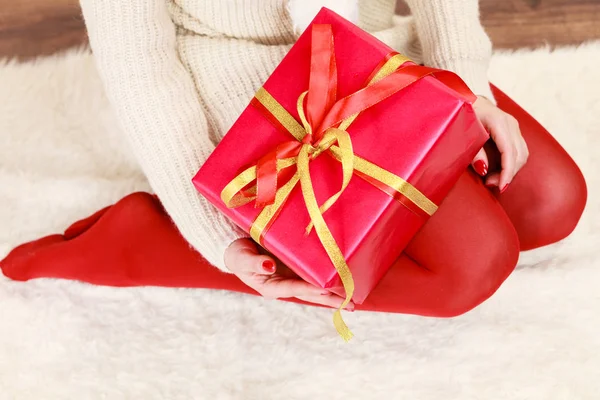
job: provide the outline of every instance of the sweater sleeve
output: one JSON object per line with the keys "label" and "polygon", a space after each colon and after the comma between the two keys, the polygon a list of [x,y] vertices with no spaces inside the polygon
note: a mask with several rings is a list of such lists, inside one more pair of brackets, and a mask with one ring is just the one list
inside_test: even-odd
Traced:
{"label": "sweater sleeve", "polygon": [[453,71],[463,79],[475,94],[484,96],[494,101],[490,88],[487,74],[492,51],[492,44],[480,22],[478,0],[406,0],[414,17],[416,28],[421,44],[425,64],[437,68]]}
{"label": "sweater sleeve", "polygon": [[197,193],[191,182],[193,176],[215,147],[209,138],[207,122],[192,79],[179,60],[176,45],[175,27],[168,14],[166,0],[80,0],[93,53],[110,102],[115,110],[122,128],[150,184],[185,239],[211,263],[224,271],[228,271],[224,264],[224,250],[233,241],[246,235]]}

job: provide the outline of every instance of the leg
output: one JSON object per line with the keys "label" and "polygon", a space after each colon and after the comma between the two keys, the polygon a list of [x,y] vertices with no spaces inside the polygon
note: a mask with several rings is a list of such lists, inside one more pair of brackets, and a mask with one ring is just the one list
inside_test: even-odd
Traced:
{"label": "leg", "polygon": [[515,239],[515,230],[522,251],[553,243],[569,235],[577,224],[585,206],[587,194],[585,181],[578,167],[565,151],[540,124],[501,91],[492,87],[499,107],[517,118],[522,132],[530,150],[530,159],[503,195],[495,194],[499,202],[492,201],[493,194],[483,188],[472,174],[463,176],[433,218],[428,222],[362,306],[361,309],[443,316],[455,315],[469,310],[491,295],[512,270],[516,262],[519,246]]}
{"label": "leg", "polygon": [[551,135],[532,117],[501,91],[493,87],[494,94],[501,109],[518,119],[521,131],[530,151],[530,156],[527,163],[502,195],[496,196],[514,225],[519,236],[522,250],[532,249],[556,242],[568,236],[575,228],[581,216],[586,203],[587,195],[586,183],[581,172],[573,160]]}
{"label": "leg", "polygon": [[98,285],[119,286],[129,286],[152,285],[170,287],[195,287],[225,289],[246,292],[253,292],[233,275],[223,273],[206,262],[197,252],[193,251],[180,235],[156,198],[146,193],[135,193],[124,198],[114,205],[99,211],[86,219],[77,222],[67,229],[64,235],[52,235],[23,245],[15,249],[0,263],[0,267],[6,276],[14,280],[26,280],[44,277],[77,280]]}
{"label": "leg", "polygon": [[465,313],[491,296],[511,273],[516,265],[519,251],[518,238],[510,221],[496,200],[470,169],[463,175],[435,214],[414,238],[406,250],[362,305],[356,309],[416,314],[441,317],[455,316]]}
{"label": "leg", "polygon": [[[15,281],[46,277],[76,280],[99,285],[185,287],[219,289],[256,294],[234,276],[220,272],[189,247],[166,214],[157,199],[146,193],[136,193],[126,197],[116,204],[72,225],[63,235],[53,235],[17,247],[0,265],[5,275]],[[444,204],[413,241],[407,251],[359,309],[441,316],[449,316],[464,313],[489,297],[514,268],[518,251],[515,234],[498,204],[472,173],[468,171],[461,179]]]}
{"label": "leg", "polygon": [[[571,231],[579,218],[585,201],[585,184],[578,169],[555,141],[528,116],[519,115],[516,106],[497,94],[500,106],[517,116],[532,153],[532,158],[507,191],[500,198],[505,214],[490,192],[484,189],[472,172],[466,172],[435,215],[414,239],[404,254],[359,309],[441,316],[459,315],[476,306],[492,294],[509,275],[516,263],[519,247],[515,232],[506,215],[510,217],[525,248],[531,248],[559,240]],[[25,280],[40,277],[53,277],[80,280],[96,284],[119,286],[149,285],[224,289],[250,293],[254,293],[233,276],[220,273],[190,249],[178,233],[156,200],[147,194],[135,194],[125,198],[116,205],[72,226],[64,235],[55,235],[18,247],[0,265],[4,273],[12,279]],[[534,168],[541,163],[539,153],[554,163]],[[568,189],[555,194],[556,182]],[[553,152],[550,158],[538,149]],[[81,249],[87,250],[88,258],[80,255]]]}

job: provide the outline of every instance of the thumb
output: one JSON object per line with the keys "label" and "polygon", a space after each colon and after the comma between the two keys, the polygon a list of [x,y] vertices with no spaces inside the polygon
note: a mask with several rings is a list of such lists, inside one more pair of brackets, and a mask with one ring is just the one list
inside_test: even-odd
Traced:
{"label": "thumb", "polygon": [[489,167],[489,163],[487,155],[484,149],[485,148],[481,148],[471,163],[471,165],[477,174],[483,177],[487,175]]}
{"label": "thumb", "polygon": [[276,271],[276,263],[272,258],[267,255],[257,255],[259,254],[251,256],[253,257],[252,263],[253,265],[253,272],[259,275],[273,275]]}
{"label": "thumb", "polygon": [[232,252],[230,259],[232,266],[230,267],[233,271],[248,274],[271,275],[275,273],[276,269],[276,262],[270,257],[259,253],[256,244],[250,239],[245,238],[238,240],[231,245],[230,248]]}

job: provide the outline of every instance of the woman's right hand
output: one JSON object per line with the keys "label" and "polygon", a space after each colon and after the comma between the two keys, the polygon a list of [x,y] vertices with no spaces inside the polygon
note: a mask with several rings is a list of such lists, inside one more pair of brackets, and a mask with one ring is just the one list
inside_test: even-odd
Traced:
{"label": "woman's right hand", "polygon": [[[264,297],[273,299],[294,297],[304,301],[334,308],[338,308],[342,303],[344,299],[326,290],[312,285],[297,277],[293,272],[283,265],[278,265],[272,257],[259,253],[256,245],[252,240],[244,238],[236,240],[226,249],[224,257],[227,268],[235,274],[239,279]],[[352,301],[345,309],[354,310],[354,305]]]}

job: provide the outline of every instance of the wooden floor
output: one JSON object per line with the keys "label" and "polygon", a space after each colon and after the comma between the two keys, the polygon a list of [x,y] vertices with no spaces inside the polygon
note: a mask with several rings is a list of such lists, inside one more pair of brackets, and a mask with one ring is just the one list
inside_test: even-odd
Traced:
{"label": "wooden floor", "polygon": [[[577,44],[590,39],[600,39],[600,0],[481,0],[481,14],[483,23],[496,48],[513,48],[539,46],[543,44],[556,45]],[[24,59],[52,53],[69,47],[81,45],[87,42],[85,30],[77,0],[0,0],[0,57],[13,57]],[[398,7],[398,13],[407,13],[407,7],[401,2]]]}

